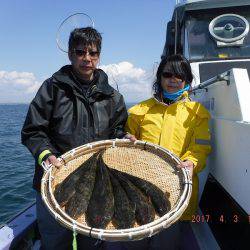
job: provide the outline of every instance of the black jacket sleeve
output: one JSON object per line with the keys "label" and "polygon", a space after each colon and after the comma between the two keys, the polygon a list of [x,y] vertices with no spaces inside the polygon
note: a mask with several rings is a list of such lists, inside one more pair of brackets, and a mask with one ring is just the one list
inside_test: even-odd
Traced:
{"label": "black jacket sleeve", "polygon": [[116,103],[116,107],[114,115],[111,119],[110,124],[112,130],[111,139],[118,138],[123,138],[125,134],[124,127],[126,123],[128,116],[126,107],[123,96],[119,94],[115,97],[119,100]]}
{"label": "black jacket sleeve", "polygon": [[35,97],[30,104],[28,112],[21,133],[21,138],[22,142],[29,150],[35,158],[37,160],[41,152],[47,149],[51,151],[52,153],[57,151],[53,147],[50,142],[49,135],[49,125],[53,110],[53,92],[52,85],[50,79],[47,79],[42,85],[38,91]]}

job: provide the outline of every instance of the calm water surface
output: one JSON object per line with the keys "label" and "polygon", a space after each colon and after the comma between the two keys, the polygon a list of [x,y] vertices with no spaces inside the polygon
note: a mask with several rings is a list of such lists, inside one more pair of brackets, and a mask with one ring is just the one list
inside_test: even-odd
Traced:
{"label": "calm water surface", "polygon": [[34,201],[35,192],[31,189],[34,167],[34,161],[28,150],[21,144],[20,133],[27,111],[29,105],[0,105],[0,178],[0,224],[4,223],[17,213],[22,210]]}

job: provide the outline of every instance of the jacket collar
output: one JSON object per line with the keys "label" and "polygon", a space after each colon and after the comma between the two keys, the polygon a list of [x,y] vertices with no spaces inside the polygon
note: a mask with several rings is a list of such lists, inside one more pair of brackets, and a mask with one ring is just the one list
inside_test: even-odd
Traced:
{"label": "jacket collar", "polygon": [[[104,95],[109,96],[113,94],[114,90],[109,84],[108,81],[108,77],[106,73],[102,70],[100,69],[96,69],[95,74],[96,79],[88,90],[87,93],[87,98],[95,99],[96,94],[97,95]],[[67,66],[63,66],[60,70],[55,73],[54,73],[52,77],[54,82],[66,85],[66,86],[70,87],[77,96],[83,97],[82,90],[80,86],[81,83],[78,82],[72,74],[72,66],[70,65],[65,65]]]}
{"label": "jacket collar", "polygon": [[188,91],[184,91],[180,97],[175,101],[173,103],[167,104],[163,102],[162,97],[155,95],[153,97],[154,100],[158,103],[165,106],[169,106],[173,104],[187,101],[191,101],[190,100],[189,96]]}

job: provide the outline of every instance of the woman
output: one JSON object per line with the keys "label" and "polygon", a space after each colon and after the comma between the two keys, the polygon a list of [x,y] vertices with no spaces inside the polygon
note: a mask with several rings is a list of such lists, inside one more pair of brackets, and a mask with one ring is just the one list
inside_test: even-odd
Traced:
{"label": "woman", "polygon": [[[173,55],[162,60],[158,68],[156,79],[153,86],[154,93],[153,97],[138,104],[129,109],[129,116],[126,125],[127,137],[131,140],[142,140],[157,144],[168,149],[178,156],[182,161],[178,167],[186,167],[189,171],[193,181],[193,189],[191,198],[188,207],[180,220],[190,221],[196,213],[198,204],[198,178],[197,174],[205,167],[206,158],[210,151],[210,143],[209,122],[210,116],[208,111],[199,103],[192,101],[189,97],[188,92],[190,89],[193,78],[190,65],[187,59],[180,55]],[[155,236],[159,238],[162,234]],[[161,240],[157,240],[161,245]]]}

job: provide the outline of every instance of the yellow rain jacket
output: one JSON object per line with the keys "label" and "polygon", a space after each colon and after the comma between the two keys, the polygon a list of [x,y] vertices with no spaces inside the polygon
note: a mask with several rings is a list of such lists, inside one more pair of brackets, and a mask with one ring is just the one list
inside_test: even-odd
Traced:
{"label": "yellow rain jacket", "polygon": [[208,111],[199,103],[192,101],[188,98],[188,92],[184,92],[182,95],[181,100],[169,105],[160,102],[154,98],[149,99],[138,104],[129,109],[129,116],[126,125],[126,131],[135,136],[137,139],[154,143],[166,148],[171,151],[183,160],[189,160],[194,163],[193,180],[193,187],[190,202],[181,219],[184,220],[192,220],[192,215],[196,215],[198,204],[198,189],[199,185],[197,173],[201,171],[205,166],[207,156],[211,150],[210,143],[209,121],[210,115]]}

